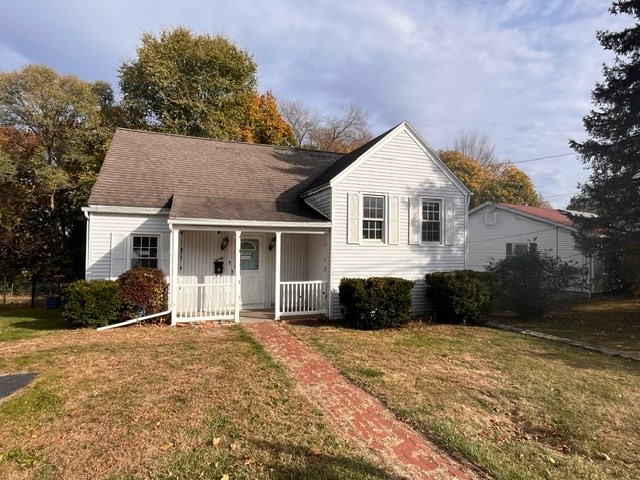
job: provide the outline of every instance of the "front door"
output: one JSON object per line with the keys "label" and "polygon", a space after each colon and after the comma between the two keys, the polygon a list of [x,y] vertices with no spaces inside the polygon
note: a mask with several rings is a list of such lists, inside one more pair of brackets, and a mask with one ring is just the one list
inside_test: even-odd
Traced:
{"label": "front door", "polygon": [[262,308],[264,305],[264,292],[262,278],[262,269],[263,269],[260,252],[260,239],[256,238],[242,238],[240,248],[241,291],[242,308]]}

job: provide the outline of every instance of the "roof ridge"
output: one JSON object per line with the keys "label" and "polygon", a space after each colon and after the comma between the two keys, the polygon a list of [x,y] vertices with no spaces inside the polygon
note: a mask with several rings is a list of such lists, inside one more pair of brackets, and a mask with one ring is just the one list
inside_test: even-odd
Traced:
{"label": "roof ridge", "polygon": [[345,155],[344,153],[313,149],[308,149],[297,147],[292,147],[284,145],[276,145],[250,142],[233,140],[227,140],[210,137],[201,137],[190,135],[186,135],[167,132],[158,132],[149,130],[137,129],[122,127],[117,127],[115,131],[122,131],[160,136],[175,137],[182,139],[189,139],[214,142],[241,145],[284,149],[294,151],[312,152],[343,156]]}

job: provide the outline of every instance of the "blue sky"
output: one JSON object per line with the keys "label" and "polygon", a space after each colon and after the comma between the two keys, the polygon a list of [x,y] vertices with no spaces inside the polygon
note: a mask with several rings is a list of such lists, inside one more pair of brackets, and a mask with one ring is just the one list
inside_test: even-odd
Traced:
{"label": "blue sky", "polygon": [[[459,131],[476,131],[487,134],[495,144],[499,159],[517,161],[569,153],[568,138],[585,139],[581,118],[591,109],[590,92],[601,76],[602,62],[610,63],[614,57],[602,50],[595,37],[596,30],[619,30],[630,20],[608,14],[608,0],[403,0],[301,1],[287,0],[228,2],[215,0],[114,0],[108,1],[77,0],[4,2],[0,19],[0,71],[11,71],[33,62],[48,65],[60,73],[73,74],[88,81],[106,80],[117,86],[117,67],[134,57],[141,33],[182,25],[199,32],[222,33],[250,52],[258,65],[260,90],[271,89],[277,98],[298,100],[327,114],[354,100],[368,112],[374,136],[407,119],[434,149],[449,148]],[[572,155],[518,164],[532,178],[538,190],[556,207],[565,207],[578,182],[585,181],[589,172],[576,156]]]}

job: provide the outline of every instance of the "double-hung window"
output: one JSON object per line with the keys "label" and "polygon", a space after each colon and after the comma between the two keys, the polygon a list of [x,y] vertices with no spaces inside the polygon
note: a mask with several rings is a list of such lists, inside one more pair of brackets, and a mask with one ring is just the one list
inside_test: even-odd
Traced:
{"label": "double-hung window", "polygon": [[428,242],[441,243],[442,237],[442,201],[437,199],[422,199],[422,217],[421,232],[422,242],[426,243]]}
{"label": "double-hung window", "polygon": [[363,199],[362,222],[362,240],[373,240],[384,241],[385,207],[385,196],[380,196],[365,195],[361,198]]}
{"label": "double-hung window", "polygon": [[158,236],[146,235],[132,235],[132,245],[131,268],[141,267],[158,268]]}
{"label": "double-hung window", "polygon": [[524,255],[528,253],[534,253],[537,249],[537,243],[533,242],[516,242],[512,243],[506,243],[506,254],[507,258],[516,255]]}

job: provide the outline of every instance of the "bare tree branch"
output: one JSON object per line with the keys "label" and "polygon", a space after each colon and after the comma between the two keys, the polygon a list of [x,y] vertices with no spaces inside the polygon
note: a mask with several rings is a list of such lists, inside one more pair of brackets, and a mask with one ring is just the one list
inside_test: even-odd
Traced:
{"label": "bare tree branch", "polygon": [[476,131],[462,131],[462,129],[454,140],[454,145],[453,149],[460,152],[467,157],[475,160],[482,165],[497,163],[495,155],[495,144],[492,142],[487,134]]}

